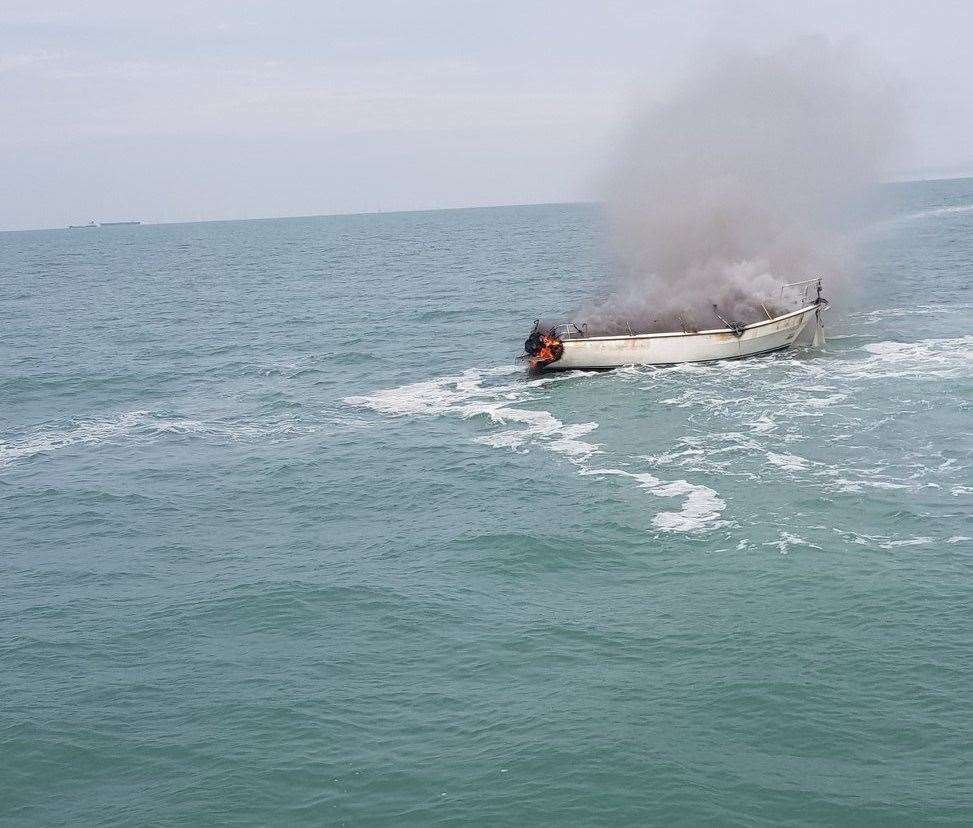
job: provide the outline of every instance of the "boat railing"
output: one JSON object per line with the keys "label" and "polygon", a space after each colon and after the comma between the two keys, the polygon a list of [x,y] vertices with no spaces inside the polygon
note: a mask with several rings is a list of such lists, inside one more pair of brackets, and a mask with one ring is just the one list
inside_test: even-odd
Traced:
{"label": "boat railing", "polygon": [[[800,307],[812,304],[824,305],[826,310],[829,303],[821,296],[822,286],[822,277],[816,277],[811,279],[781,284],[778,298],[782,303],[785,299],[785,292],[789,291],[787,298]],[[587,322],[579,324],[571,322],[555,325],[552,330],[555,336],[562,340],[579,339],[584,339],[589,337]],[[737,330],[738,323],[730,323],[716,312],[717,317],[731,330]],[[770,311],[767,306],[761,303],[762,308],[769,319],[773,319],[780,311],[775,314]],[[697,333],[683,322],[682,328],[684,333]],[[633,336],[638,335],[630,326],[625,324],[629,335]],[[741,332],[747,325],[738,325]]]}
{"label": "boat railing", "polygon": [[554,332],[557,337],[562,340],[568,339],[585,338],[589,337],[587,323],[582,323],[580,326],[574,323],[563,323],[554,327]]}
{"label": "boat railing", "polygon": [[783,301],[785,290],[794,289],[791,294],[795,300],[808,303],[819,298],[822,290],[822,276],[810,279],[791,283],[785,283],[781,285],[780,294],[780,299]]}

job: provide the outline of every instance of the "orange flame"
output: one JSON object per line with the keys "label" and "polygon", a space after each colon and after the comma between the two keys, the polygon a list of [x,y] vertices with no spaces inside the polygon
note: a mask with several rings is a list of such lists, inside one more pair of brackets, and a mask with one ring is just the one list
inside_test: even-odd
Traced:
{"label": "orange flame", "polygon": [[564,348],[563,343],[552,332],[540,334],[540,347],[529,356],[528,360],[528,364],[531,370],[536,371],[557,360],[562,356]]}

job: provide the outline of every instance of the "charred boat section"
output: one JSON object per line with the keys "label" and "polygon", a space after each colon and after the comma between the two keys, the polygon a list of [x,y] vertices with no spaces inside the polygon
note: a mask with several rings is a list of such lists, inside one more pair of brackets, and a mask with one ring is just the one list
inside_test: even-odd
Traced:
{"label": "charred boat section", "polygon": [[533,371],[539,371],[560,359],[564,351],[563,341],[557,336],[556,327],[541,329],[539,320],[535,320],[533,329],[525,342],[524,347],[529,369]]}
{"label": "charred boat section", "polygon": [[[773,313],[761,302],[766,319],[745,323],[734,321],[721,314],[717,306],[713,306],[714,317],[724,326],[708,330],[695,330],[684,325],[681,331],[639,334],[631,331],[628,335],[590,336],[586,325],[565,324],[546,327],[535,321],[533,329],[524,344],[525,357],[531,371],[611,368],[627,365],[667,365],[741,358],[769,353],[791,347],[813,326],[811,345],[818,346],[825,344],[822,313],[831,306],[821,294],[821,278],[782,285],[779,301],[775,296]],[[789,311],[776,309],[789,306],[795,309]]]}

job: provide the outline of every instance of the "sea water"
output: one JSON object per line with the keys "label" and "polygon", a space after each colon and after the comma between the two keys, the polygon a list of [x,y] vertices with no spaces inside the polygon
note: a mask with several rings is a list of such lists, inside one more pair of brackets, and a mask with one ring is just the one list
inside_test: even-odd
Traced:
{"label": "sea water", "polygon": [[535,315],[564,313],[607,288],[598,207],[569,205],[0,234],[0,823],[96,825],[310,824],[314,825],[967,824],[973,821],[973,442],[970,435],[973,382],[973,179],[888,187],[889,213],[865,233],[857,288],[834,300],[827,346],[738,362],[528,377],[516,358]]}

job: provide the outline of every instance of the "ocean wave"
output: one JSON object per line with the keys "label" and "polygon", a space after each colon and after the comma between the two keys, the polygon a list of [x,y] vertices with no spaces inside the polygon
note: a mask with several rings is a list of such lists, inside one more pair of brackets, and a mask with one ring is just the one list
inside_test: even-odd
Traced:
{"label": "ocean wave", "polygon": [[40,454],[52,453],[79,444],[104,442],[125,434],[133,432],[146,422],[151,416],[150,411],[139,410],[124,413],[110,418],[99,420],[78,421],[74,426],[65,430],[45,431],[37,432],[15,443],[0,443],[0,468],[14,462]]}
{"label": "ocean wave", "polygon": [[946,379],[973,376],[973,334],[961,337],[942,339],[928,339],[911,342],[885,341],[863,345],[863,349],[869,354],[867,358],[838,366],[846,375],[858,378],[878,377],[883,378],[894,378],[914,376]]}
{"label": "ocean wave", "polygon": [[[970,309],[970,303],[956,302],[944,303],[921,303],[872,309],[853,312],[848,314],[847,318],[857,324],[870,324],[891,319],[904,319],[919,316],[938,316]],[[859,338],[863,335],[828,335],[828,341],[850,338]]]}
{"label": "ocean wave", "polygon": [[[655,453],[625,458],[613,469],[591,467],[591,458],[612,453],[588,436],[598,428],[598,422],[566,423],[545,407],[550,385],[575,380],[592,372],[577,372],[526,378],[518,365],[479,369],[344,399],[344,403],[391,416],[450,416],[483,418],[499,428],[471,438],[481,445],[525,454],[537,447],[563,455],[583,474],[622,475],[656,496],[682,495],[685,502],[682,512],[664,512],[652,524],[662,531],[689,531],[720,525],[725,502],[714,490],[692,483],[693,476],[764,483],[786,475],[792,480],[838,496],[942,488],[964,494],[955,477],[964,470],[955,464],[935,473],[921,455],[907,453],[870,462],[857,441],[922,403],[898,400],[894,413],[881,410],[889,401],[872,393],[876,383],[899,376],[933,381],[970,376],[973,358],[973,335],[908,342],[883,341],[862,343],[833,352],[828,359],[797,352],[766,359],[663,367],[629,366],[602,375],[608,382],[635,384],[661,406],[685,410],[684,418],[693,432],[676,437]],[[822,438],[822,422],[830,445],[845,445],[840,462],[815,460],[815,446]],[[637,460],[671,476],[674,470],[682,479],[670,484],[631,466]]]}
{"label": "ocean wave", "polygon": [[[892,550],[896,548],[926,546],[936,543],[936,539],[928,536],[919,536],[908,538],[886,535],[868,534],[834,528],[834,532],[854,544],[875,549]],[[958,536],[944,541],[951,544],[961,542],[967,538]]]}
{"label": "ocean wave", "polygon": [[744,432],[713,432],[708,434],[682,436],[676,439],[675,445],[665,452],[654,455],[645,455],[639,458],[653,466],[678,468],[690,473],[699,473],[722,477],[740,477],[755,481],[759,476],[741,463],[741,459],[763,450],[761,443]]}
{"label": "ocean wave", "polygon": [[776,547],[779,551],[781,555],[787,555],[792,547],[801,546],[819,550],[823,548],[790,532],[785,531],[779,531],[778,540],[765,543],[762,545]]}
{"label": "ocean wave", "polygon": [[950,215],[961,213],[973,212],[973,204],[963,204],[959,205],[928,209],[902,215],[889,220],[889,223],[903,221],[911,221]]}
{"label": "ocean wave", "polygon": [[795,471],[799,472],[808,470],[811,465],[811,461],[795,455],[785,454],[780,454],[773,452],[766,452],[766,458],[771,464],[787,471]]}
{"label": "ocean wave", "polygon": [[880,234],[902,224],[949,216],[953,216],[973,212],[973,203],[924,209],[876,220],[860,231],[865,234],[874,233]]}
{"label": "ocean wave", "polygon": [[[643,390],[660,398],[660,404],[686,410],[684,416],[697,433],[676,438],[672,446],[643,458],[656,468],[677,468],[687,474],[703,474],[764,482],[774,479],[774,472],[785,473],[790,479],[838,495],[943,489],[959,495],[967,492],[956,479],[967,471],[955,458],[927,457],[920,446],[886,457],[874,455],[875,445],[863,435],[884,431],[901,417],[920,412],[927,404],[925,396],[891,400],[875,393],[875,384],[893,376],[940,383],[945,379],[969,377],[973,337],[966,336],[910,342],[872,342],[836,352],[832,360],[808,359],[799,354],[706,367],[704,375],[675,377],[646,371],[640,373]],[[840,460],[823,462],[819,446],[823,439],[832,446],[844,445]],[[960,400],[955,395],[946,397],[944,403]],[[767,373],[768,364],[776,369],[775,376]]]}
{"label": "ocean wave", "polygon": [[[930,338],[909,342],[887,340],[862,344],[856,347],[813,353],[795,350],[767,358],[758,358],[658,368],[647,367],[628,373],[650,382],[649,388],[672,384],[679,374],[714,380],[726,385],[758,377],[769,370],[784,378],[802,381],[803,391],[822,390],[836,392],[835,381],[848,379],[875,380],[891,379],[915,375],[939,379],[970,375],[973,371],[973,334],[958,337]],[[686,386],[679,376],[678,386],[679,394],[662,402],[680,407],[709,399],[715,402],[725,402],[727,395],[709,383]],[[828,406],[847,398],[844,391],[830,394],[827,398],[813,400],[811,405]],[[692,367],[692,371],[675,371]]]}
{"label": "ocean wave", "polygon": [[13,442],[0,442],[0,468],[41,455],[52,454],[78,445],[116,443],[132,440],[152,441],[174,436],[197,436],[221,439],[234,442],[285,438],[307,434],[315,430],[315,426],[288,419],[264,423],[232,423],[202,420],[153,412],[148,410],[136,410],[98,419],[77,419],[63,429],[42,429]]}
{"label": "ocean wave", "polygon": [[876,480],[863,477],[853,479],[842,476],[835,478],[827,488],[832,491],[843,493],[862,493],[866,488],[892,490],[907,490],[913,487],[905,483],[894,482],[886,480]]}

